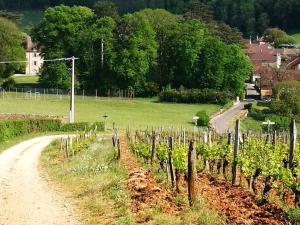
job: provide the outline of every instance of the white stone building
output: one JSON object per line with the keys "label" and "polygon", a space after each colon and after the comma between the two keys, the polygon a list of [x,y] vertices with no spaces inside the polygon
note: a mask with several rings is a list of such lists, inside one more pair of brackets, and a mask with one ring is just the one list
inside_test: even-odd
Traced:
{"label": "white stone building", "polygon": [[33,43],[30,37],[28,37],[27,40],[26,59],[27,62],[26,67],[26,71],[25,75],[38,75],[39,72],[43,64],[43,57],[41,56],[41,52],[37,50],[37,46]]}

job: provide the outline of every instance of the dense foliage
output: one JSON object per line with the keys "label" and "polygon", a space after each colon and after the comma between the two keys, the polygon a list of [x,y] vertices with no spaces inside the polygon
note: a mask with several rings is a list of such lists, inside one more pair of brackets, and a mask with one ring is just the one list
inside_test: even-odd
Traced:
{"label": "dense foliage", "polygon": [[[177,14],[181,14],[190,3],[199,2],[204,3],[212,11],[214,16],[220,21],[224,22],[232,27],[236,27],[242,31],[246,36],[251,35],[261,34],[269,27],[279,27],[286,30],[295,30],[299,29],[300,23],[300,4],[298,0],[249,0],[245,1],[227,0],[162,0],[132,1],[134,0],[112,0],[119,7],[119,12],[124,13],[136,11],[145,8],[163,8],[171,11]],[[47,7],[52,7],[61,4],[70,5],[78,5],[93,6],[97,0],[25,0],[0,0],[0,9],[20,10],[25,9],[43,9]],[[207,10],[202,13],[206,15]]]}
{"label": "dense foliage", "polygon": [[[6,19],[0,17],[0,61],[20,61],[25,60],[25,51],[22,45],[24,39],[24,35],[19,31],[14,23]],[[13,74],[17,71],[22,71],[20,70],[24,69],[24,64],[20,63],[18,64],[0,64],[0,78],[2,77],[6,78]]]}
{"label": "dense foliage", "polygon": [[[205,88],[230,91],[239,96],[244,88],[244,83],[251,71],[251,63],[241,48],[235,44],[226,44],[218,38],[211,35],[203,23],[194,19],[184,19],[161,9],[147,9],[119,17],[111,4],[97,4],[97,15],[89,8],[78,6],[71,7],[65,6],[59,6],[46,10],[43,20],[32,32],[33,38],[42,45],[45,58],[54,58],[75,56],[80,59],[76,62],[77,79],[79,86],[84,89],[93,90],[97,89],[106,93],[108,89],[133,89],[139,95],[149,95],[156,94],[160,89],[169,85],[176,88],[183,86],[187,88]],[[55,63],[45,63],[41,75],[41,82],[48,86],[67,89],[70,83],[67,69],[70,65],[59,62]],[[103,8],[109,8],[106,15]]]}
{"label": "dense foliage", "polygon": [[177,90],[175,89],[165,88],[159,95],[159,97],[160,101],[167,102],[188,103],[208,103],[224,105],[233,99],[234,96],[233,96],[231,92],[225,91],[220,91],[212,89],[181,89]]}

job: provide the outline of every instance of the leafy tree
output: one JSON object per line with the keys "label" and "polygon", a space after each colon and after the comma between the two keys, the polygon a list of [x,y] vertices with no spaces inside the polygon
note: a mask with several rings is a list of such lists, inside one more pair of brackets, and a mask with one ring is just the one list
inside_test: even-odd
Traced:
{"label": "leafy tree", "polygon": [[117,27],[116,37],[115,50],[117,54],[115,61],[115,70],[117,78],[119,83],[119,87],[128,88],[133,88],[138,92],[142,92],[142,88],[146,81],[149,74],[149,72],[156,62],[158,45],[155,39],[155,33],[148,20],[136,13],[134,14],[128,14],[122,17],[120,22]]}
{"label": "leafy tree", "polygon": [[264,34],[266,41],[267,41],[274,44],[276,47],[281,44],[291,44],[295,43],[295,41],[291,36],[287,35],[287,33],[282,30],[281,30],[278,28],[270,28],[266,30]]}
{"label": "leafy tree", "polygon": [[184,13],[184,18],[189,19],[195,19],[205,24],[209,32],[214,35],[218,36],[226,43],[230,44],[237,43],[241,43],[242,41],[242,35],[236,28],[232,28],[224,23],[216,21],[214,18],[213,12],[210,10],[208,6],[198,0],[194,0],[185,8]]}
{"label": "leafy tree", "polygon": [[207,37],[204,42],[204,46],[199,56],[197,71],[195,75],[194,85],[198,85],[196,87],[217,89],[221,89],[225,75],[224,69],[223,69],[226,62],[226,46],[219,38],[213,37]]}
{"label": "leafy tree", "polygon": [[138,14],[148,20],[152,26],[156,34],[156,40],[158,44],[157,64],[151,74],[151,80],[159,84],[160,87],[167,86],[165,85],[170,84],[173,78],[173,68],[174,62],[172,56],[174,52],[171,39],[172,40],[174,35],[174,31],[176,30],[179,25],[179,18],[175,15],[165,10],[161,9],[146,9],[138,12]]}
{"label": "leafy tree", "polygon": [[195,84],[193,76],[197,70],[197,62],[202,60],[200,54],[200,53],[203,48],[204,40],[207,33],[204,27],[199,21],[195,20],[187,20],[181,22],[174,33],[174,37],[172,41],[172,51],[174,51],[172,58],[173,62],[173,68],[174,77],[173,84],[177,87],[183,85],[187,87],[193,87]]}
{"label": "leafy tree", "polygon": [[[25,38],[24,35],[18,29],[14,23],[6,19],[0,17],[0,61],[24,61],[25,59],[25,51],[22,45]],[[0,77],[5,78],[6,78],[14,74],[16,71],[24,69],[25,64],[19,63],[21,64],[0,64]]]}
{"label": "leafy tree", "polygon": [[66,90],[70,88],[70,73],[68,72],[68,68],[66,64],[63,62],[48,62],[50,63],[46,63],[41,72],[41,75],[39,80],[41,84],[42,85],[46,87],[53,88],[65,89]]}
{"label": "leafy tree", "polygon": [[[112,78],[113,71],[114,61],[116,54],[113,48],[113,31],[116,25],[113,19],[109,17],[102,17],[94,22],[91,26],[81,32],[79,36],[78,46],[76,48],[80,60],[78,61],[80,73],[78,77],[82,87],[90,89],[101,88],[102,91],[109,89],[113,84],[115,82]],[[102,59],[102,54],[103,56],[103,62]]]}
{"label": "leafy tree", "polygon": [[101,17],[105,17],[105,16],[113,18],[115,20],[117,20],[119,18],[118,9],[117,7],[113,2],[109,1],[100,1],[94,4],[96,5],[93,6],[93,10],[96,16],[96,17],[100,18]]}
{"label": "leafy tree", "polygon": [[[39,25],[33,29],[32,35],[33,39],[43,46],[43,56],[47,59],[65,57],[78,56],[80,51],[77,47],[81,31],[86,30],[86,29],[94,15],[90,8],[79,6],[70,7],[61,5],[46,10],[43,19]],[[43,67],[43,71],[41,75],[41,81],[48,84],[53,87],[55,86],[66,87],[65,82],[66,81],[65,77],[68,71],[62,72],[63,69],[67,69],[67,67],[60,64],[58,64],[57,71],[54,71],[56,67],[51,64],[46,63]],[[54,77],[60,75],[61,79]],[[46,67],[50,66],[50,68]]]}
{"label": "leafy tree", "polygon": [[233,93],[237,96],[239,96],[243,93],[245,81],[248,79],[251,73],[252,69],[252,64],[249,58],[245,54],[243,50],[240,46],[236,45],[228,45],[226,48],[226,60],[227,58],[224,68],[225,74],[222,87],[222,90],[227,90]]}

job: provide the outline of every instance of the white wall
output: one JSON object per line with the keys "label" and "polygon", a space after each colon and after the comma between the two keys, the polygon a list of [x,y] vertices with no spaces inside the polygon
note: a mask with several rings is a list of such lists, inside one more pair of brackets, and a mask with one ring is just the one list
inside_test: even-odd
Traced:
{"label": "white wall", "polygon": [[26,52],[26,59],[28,62],[26,66],[26,75],[36,75],[40,72],[39,71],[43,64],[42,60],[44,59],[41,57],[39,52]]}

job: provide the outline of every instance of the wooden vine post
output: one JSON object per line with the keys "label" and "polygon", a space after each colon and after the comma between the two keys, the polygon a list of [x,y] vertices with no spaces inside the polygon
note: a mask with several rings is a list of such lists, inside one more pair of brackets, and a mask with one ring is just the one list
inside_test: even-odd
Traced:
{"label": "wooden vine post", "polygon": [[237,160],[239,145],[239,138],[240,124],[240,120],[237,120],[236,122],[235,131],[234,148],[233,158],[232,173],[232,185],[234,185],[236,184],[237,172]]}
{"label": "wooden vine post", "polygon": [[151,165],[155,159],[156,151],[156,136],[155,132],[153,132],[152,139],[152,145],[151,160]]}
{"label": "wooden vine post", "polygon": [[121,151],[120,140],[118,137],[117,142],[117,149],[118,151],[117,160],[120,160],[121,158]]}
{"label": "wooden vine post", "polygon": [[192,207],[196,199],[195,186],[195,168],[196,152],[195,143],[195,139],[193,138],[190,142],[189,146],[188,159],[188,195],[190,207],[191,205]]}
{"label": "wooden vine post", "polygon": [[170,174],[171,182],[173,189],[174,187],[174,174],[173,167],[172,158],[173,142],[173,138],[171,137],[169,137],[169,142],[168,157],[169,170]]}
{"label": "wooden vine post", "polygon": [[292,169],[293,168],[294,154],[296,146],[297,138],[297,132],[296,121],[294,119],[291,121],[290,128],[290,140],[289,157],[288,164],[290,169]]}

